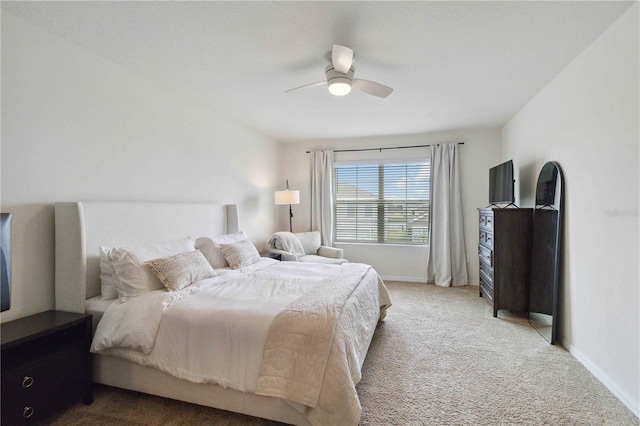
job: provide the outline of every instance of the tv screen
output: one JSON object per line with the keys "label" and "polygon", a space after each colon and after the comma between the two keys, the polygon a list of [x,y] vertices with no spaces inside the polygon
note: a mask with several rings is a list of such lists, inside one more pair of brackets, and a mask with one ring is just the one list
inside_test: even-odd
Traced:
{"label": "tv screen", "polygon": [[515,202],[514,193],[513,164],[513,160],[509,160],[490,169],[489,194],[489,204],[511,204]]}
{"label": "tv screen", "polygon": [[0,311],[5,311],[10,309],[11,295],[11,213],[1,213],[0,216],[0,303],[1,307]]}

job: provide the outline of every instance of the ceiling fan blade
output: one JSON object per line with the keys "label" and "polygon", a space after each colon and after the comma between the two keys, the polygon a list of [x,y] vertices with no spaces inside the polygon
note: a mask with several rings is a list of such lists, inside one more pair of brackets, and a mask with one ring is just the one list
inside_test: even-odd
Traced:
{"label": "ceiling fan blade", "polygon": [[324,81],[320,81],[308,84],[294,88],[287,90],[283,93],[287,93],[300,89],[311,87],[323,84],[326,84],[326,80],[322,80]]}
{"label": "ceiling fan blade", "polygon": [[332,63],[336,71],[346,75],[353,63],[354,57],[353,50],[347,47],[339,45],[334,44],[332,50]]}
{"label": "ceiling fan blade", "polygon": [[393,91],[393,89],[382,84],[366,80],[354,79],[352,83],[352,87],[368,94],[382,98],[385,98],[390,95]]}

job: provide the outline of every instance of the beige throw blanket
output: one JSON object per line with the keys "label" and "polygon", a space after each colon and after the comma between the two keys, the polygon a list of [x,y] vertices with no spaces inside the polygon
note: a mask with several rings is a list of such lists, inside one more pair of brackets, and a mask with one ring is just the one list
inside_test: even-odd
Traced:
{"label": "beige throw blanket", "polygon": [[270,327],[265,344],[261,372],[258,379],[256,394],[274,396],[301,403],[309,407],[316,407],[322,386],[336,327],[336,323],[348,298],[360,283],[363,277],[371,267],[367,265],[356,265],[340,274],[326,279],[316,285],[306,294],[293,302],[275,317]]}

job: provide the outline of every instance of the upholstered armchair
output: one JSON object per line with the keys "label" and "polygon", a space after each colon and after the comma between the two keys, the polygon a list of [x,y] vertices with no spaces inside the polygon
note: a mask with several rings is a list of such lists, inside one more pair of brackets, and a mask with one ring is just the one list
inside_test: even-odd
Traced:
{"label": "upholstered armchair", "polygon": [[283,261],[311,262],[337,264],[348,262],[343,256],[343,250],[341,249],[321,245],[321,237],[319,231],[301,233],[279,232],[272,235],[267,244],[268,251],[272,253],[280,254]]}

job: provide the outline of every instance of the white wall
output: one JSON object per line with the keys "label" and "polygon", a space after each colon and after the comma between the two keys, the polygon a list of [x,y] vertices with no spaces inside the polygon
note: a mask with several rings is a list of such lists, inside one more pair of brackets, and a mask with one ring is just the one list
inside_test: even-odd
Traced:
{"label": "white wall", "polygon": [[[301,203],[293,207],[294,211],[293,232],[310,231],[310,155],[305,152],[310,150],[351,148],[369,148],[399,146],[409,146],[450,142],[465,142],[460,148],[460,157],[463,215],[469,278],[472,284],[478,285],[478,259],[477,255],[478,235],[478,217],[477,208],[486,206],[488,199],[488,169],[499,163],[501,142],[499,130],[460,130],[432,134],[402,135],[353,139],[318,140],[285,144],[283,156],[284,162],[281,180],[288,178],[292,189],[300,190]],[[426,246],[343,244],[335,244],[344,249],[345,257],[351,261],[371,264],[384,279],[422,282],[426,282]],[[276,210],[279,230],[288,230],[288,208],[282,206]]]}
{"label": "white wall", "polygon": [[563,169],[565,180],[565,215],[563,239],[564,246],[560,303],[560,338],[564,346],[602,381],[638,416],[640,392],[639,313],[639,185],[638,28],[639,7],[637,3],[564,70],[514,117],[503,127],[503,159],[513,158],[523,185],[520,189],[522,199],[532,204],[537,175],[546,161],[557,160]]}
{"label": "white wall", "polygon": [[238,203],[241,225],[260,248],[274,229],[273,191],[277,185],[280,144],[232,121],[219,112],[193,105],[97,56],[33,26],[6,12],[2,12],[2,105],[1,192],[2,212],[13,212],[13,280],[12,309],[2,314],[1,320],[5,321],[54,308],[54,226],[53,203],[60,201],[96,200],[118,200]]}

